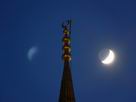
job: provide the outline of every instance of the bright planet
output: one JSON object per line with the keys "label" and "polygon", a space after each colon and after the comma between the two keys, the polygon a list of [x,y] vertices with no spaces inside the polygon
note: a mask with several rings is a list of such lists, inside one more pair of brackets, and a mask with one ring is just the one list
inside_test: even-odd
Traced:
{"label": "bright planet", "polygon": [[113,63],[115,59],[115,54],[113,50],[109,49],[102,49],[104,50],[100,51],[99,56],[99,58],[102,64],[107,65],[109,65]]}

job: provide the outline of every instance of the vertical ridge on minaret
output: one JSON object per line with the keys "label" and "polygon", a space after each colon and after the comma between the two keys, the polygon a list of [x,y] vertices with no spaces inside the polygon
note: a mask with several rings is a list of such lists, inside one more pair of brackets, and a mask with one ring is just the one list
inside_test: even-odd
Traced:
{"label": "vertical ridge on minaret", "polygon": [[71,57],[71,37],[70,39],[71,31],[71,20],[69,20],[67,21],[62,24],[64,37],[63,36],[62,42],[63,40],[63,49],[62,47],[63,53],[62,58],[64,62],[64,67],[63,74],[61,82],[60,94],[59,98],[59,102],[75,102],[74,90],[73,86],[72,77],[70,65]]}

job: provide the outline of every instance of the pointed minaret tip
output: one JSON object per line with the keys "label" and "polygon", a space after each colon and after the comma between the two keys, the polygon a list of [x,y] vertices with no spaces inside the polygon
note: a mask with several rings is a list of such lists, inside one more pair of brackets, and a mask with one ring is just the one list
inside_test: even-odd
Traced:
{"label": "pointed minaret tip", "polygon": [[72,58],[71,57],[71,40],[70,36],[71,32],[71,20],[68,20],[62,24],[64,37],[63,38],[63,53],[62,57],[64,62],[64,67],[63,74],[61,82],[60,94],[59,98],[59,102],[75,102],[74,90],[73,86],[72,77],[70,65],[70,62]]}

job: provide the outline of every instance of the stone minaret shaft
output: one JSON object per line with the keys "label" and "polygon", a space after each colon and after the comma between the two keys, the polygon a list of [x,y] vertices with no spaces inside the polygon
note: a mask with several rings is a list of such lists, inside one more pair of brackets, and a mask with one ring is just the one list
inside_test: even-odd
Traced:
{"label": "stone minaret shaft", "polygon": [[71,45],[70,47],[71,39],[70,37],[71,33],[71,21],[70,20],[66,21],[66,22],[62,24],[63,30],[63,32],[64,36],[62,42],[63,40],[63,46],[62,50],[63,48],[63,53],[62,57],[64,62],[64,67],[63,74],[61,82],[60,94],[59,98],[59,102],[75,102],[74,90],[72,80],[71,70],[70,66],[71,56]]}

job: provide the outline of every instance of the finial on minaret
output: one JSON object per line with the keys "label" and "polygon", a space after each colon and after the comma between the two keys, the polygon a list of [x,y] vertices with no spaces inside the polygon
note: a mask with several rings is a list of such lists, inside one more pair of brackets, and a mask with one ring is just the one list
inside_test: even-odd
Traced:
{"label": "finial on minaret", "polygon": [[64,36],[62,42],[63,40],[63,55],[62,56],[64,61],[71,61],[71,44],[70,46],[71,40],[70,36],[71,34],[71,20],[67,20],[65,23],[64,21],[62,25],[63,29],[63,32]]}

